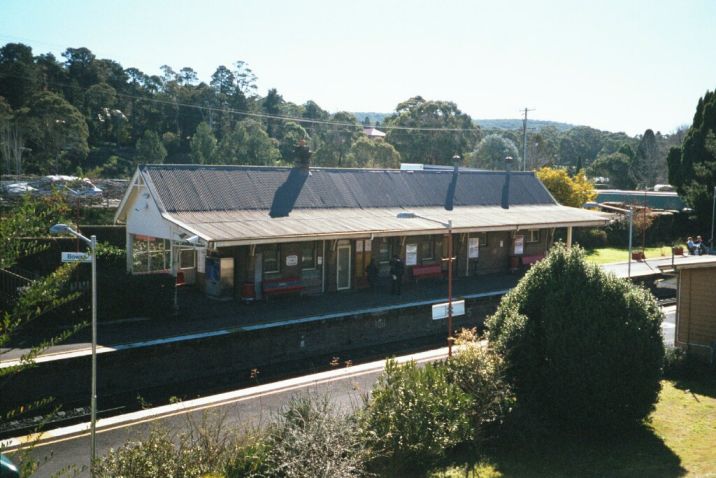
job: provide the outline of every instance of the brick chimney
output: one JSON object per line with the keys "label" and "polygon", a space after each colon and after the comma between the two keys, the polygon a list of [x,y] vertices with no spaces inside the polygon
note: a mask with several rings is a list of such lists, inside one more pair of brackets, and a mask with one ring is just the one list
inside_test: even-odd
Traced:
{"label": "brick chimney", "polygon": [[310,160],[312,153],[309,148],[306,144],[305,140],[301,139],[295,147],[294,150],[295,163],[295,167],[302,170],[307,171],[310,169]]}

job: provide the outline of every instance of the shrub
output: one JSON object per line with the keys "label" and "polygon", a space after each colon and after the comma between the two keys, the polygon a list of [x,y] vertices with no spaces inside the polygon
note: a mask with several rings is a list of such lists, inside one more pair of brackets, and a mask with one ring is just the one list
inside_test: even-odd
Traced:
{"label": "shrub", "polygon": [[698,373],[699,369],[701,368],[697,358],[683,349],[678,347],[669,347],[666,351],[664,362],[664,367],[663,374],[664,378],[675,380],[691,378]]}
{"label": "shrub", "polygon": [[379,377],[364,411],[362,424],[369,444],[378,456],[376,465],[390,469],[390,476],[412,470],[424,470],[436,464],[448,450],[473,438],[471,416],[474,405],[473,399],[457,385],[448,381],[445,363],[427,364],[420,368],[413,362],[401,365],[390,359],[386,364],[384,373]]}
{"label": "shrub", "polygon": [[577,229],[575,235],[574,242],[579,244],[586,249],[593,249],[606,247],[608,243],[607,234],[604,230],[597,228],[590,229]]}
{"label": "shrub", "polygon": [[118,449],[112,449],[104,456],[98,459],[95,467],[96,477],[117,478],[123,477],[142,478],[168,477],[183,478],[203,477],[208,474],[222,472],[230,458],[239,446],[238,436],[225,430],[222,419],[209,419],[205,413],[199,423],[188,420],[188,431],[175,435],[163,428],[153,428],[147,437],[134,441],[129,441]]}
{"label": "shrub", "polygon": [[649,292],[603,271],[585,261],[583,249],[576,247],[569,249],[558,243],[546,259],[532,267],[515,288],[504,297],[496,313],[487,320],[488,338],[506,361],[508,378],[515,389],[518,405],[524,405],[532,412],[556,421],[580,427],[614,427],[645,418],[652,409],[658,396],[664,352],[660,326],[662,315],[654,298]]}
{"label": "shrub", "polygon": [[487,439],[492,431],[491,426],[501,424],[503,420],[513,405],[514,399],[511,389],[504,376],[504,361],[493,349],[488,347],[486,342],[481,343],[474,329],[461,331],[458,335],[456,343],[457,347],[454,357],[446,363],[449,381],[456,384],[472,398],[472,409],[470,414],[473,430],[473,440],[475,444]]}
{"label": "shrub", "polygon": [[323,478],[364,476],[367,453],[353,415],[341,413],[334,409],[327,398],[313,395],[293,397],[269,426],[265,442],[256,449],[259,455],[265,453],[265,465],[258,467],[264,470],[265,476],[287,478]]}

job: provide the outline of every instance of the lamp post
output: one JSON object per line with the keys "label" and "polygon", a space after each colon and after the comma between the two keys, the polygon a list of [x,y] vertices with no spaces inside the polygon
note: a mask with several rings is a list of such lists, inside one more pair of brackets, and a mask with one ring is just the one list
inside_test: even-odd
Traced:
{"label": "lamp post", "polygon": [[403,212],[397,214],[397,218],[401,219],[416,218],[427,220],[441,225],[447,229],[448,241],[448,317],[448,336],[447,340],[448,344],[448,357],[452,357],[452,346],[454,341],[452,331],[452,319],[453,315],[452,300],[453,263],[453,251],[452,228],[452,220],[448,220],[447,223],[423,216],[417,214],[413,212]]}
{"label": "lamp post", "polygon": [[97,379],[97,363],[96,356],[97,334],[97,282],[96,249],[97,242],[95,234],[88,238],[73,229],[65,224],[55,224],[50,229],[50,233],[55,234],[68,233],[82,240],[90,246],[91,252],[92,299],[92,310],[91,327],[92,331],[91,350],[91,415],[90,434],[91,446],[90,473],[94,478],[94,466],[96,455],[96,429],[97,395],[96,391]]}
{"label": "lamp post", "polygon": [[588,202],[582,205],[583,208],[599,208],[611,210],[622,213],[626,215],[629,221],[628,246],[628,279],[631,275],[632,247],[633,214],[633,211],[630,205],[628,210],[626,209],[604,204],[593,202]]}

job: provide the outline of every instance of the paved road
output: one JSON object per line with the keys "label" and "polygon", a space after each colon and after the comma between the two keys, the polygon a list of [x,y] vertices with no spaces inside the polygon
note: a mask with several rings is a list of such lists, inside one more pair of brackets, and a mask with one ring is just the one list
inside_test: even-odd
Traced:
{"label": "paved road", "polygon": [[[335,406],[346,409],[360,405],[364,394],[371,389],[377,377],[383,369],[384,361],[374,362],[269,384],[133,413],[122,416],[99,420],[97,426],[97,455],[101,456],[131,439],[138,439],[144,436],[152,426],[160,425],[171,430],[188,429],[191,423],[199,423],[205,415],[211,419],[222,419],[225,426],[235,429],[246,429],[267,422],[293,395],[311,393],[329,396]],[[32,456],[44,463],[35,476],[40,477],[51,476],[62,470],[85,467],[78,476],[88,476],[87,465],[89,461],[90,446],[88,423],[49,432],[32,450]],[[420,363],[445,358],[448,349],[442,348],[398,358],[399,361],[415,360]],[[21,437],[4,442],[11,449],[21,448],[31,437]]]}

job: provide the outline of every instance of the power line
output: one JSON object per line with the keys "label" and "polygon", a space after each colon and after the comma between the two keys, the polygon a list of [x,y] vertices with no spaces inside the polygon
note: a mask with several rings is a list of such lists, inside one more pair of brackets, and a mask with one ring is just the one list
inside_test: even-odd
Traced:
{"label": "power line", "polygon": [[[363,127],[358,122],[353,123],[297,117],[281,115],[274,115],[263,113],[252,112],[223,107],[213,107],[145,97],[116,92],[116,96],[130,99],[177,107],[191,108],[201,111],[227,113],[235,115],[242,116],[265,119],[272,119],[284,121],[293,121],[299,123],[318,124],[335,126],[354,127]],[[412,132],[426,131],[427,132],[475,132],[477,128],[453,128],[410,126],[388,125],[381,125],[381,129],[388,130],[402,130]],[[75,85],[52,82],[45,82],[45,84],[61,88],[72,88],[86,92],[87,88],[85,88]],[[3,73],[0,77],[14,78],[30,80],[33,79],[27,76],[15,75],[10,75]]]}

